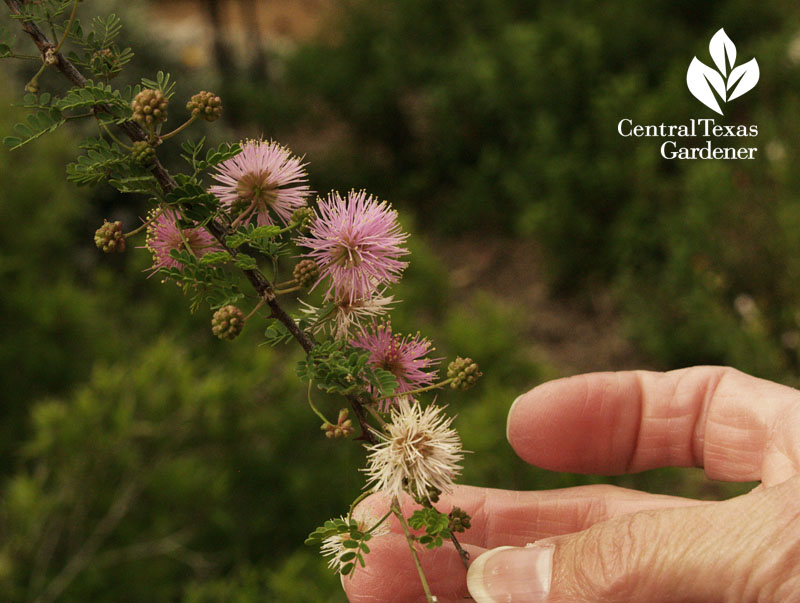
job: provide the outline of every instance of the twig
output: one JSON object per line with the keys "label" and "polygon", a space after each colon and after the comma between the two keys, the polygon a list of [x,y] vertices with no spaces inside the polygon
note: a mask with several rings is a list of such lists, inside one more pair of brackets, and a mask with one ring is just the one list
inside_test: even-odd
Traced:
{"label": "twig", "polygon": [[436,600],[431,593],[428,583],[419,559],[418,553],[414,546],[414,539],[411,534],[405,519],[401,511],[397,497],[393,496],[391,509],[397,518],[402,528],[411,551],[418,574],[428,603],[435,603]]}

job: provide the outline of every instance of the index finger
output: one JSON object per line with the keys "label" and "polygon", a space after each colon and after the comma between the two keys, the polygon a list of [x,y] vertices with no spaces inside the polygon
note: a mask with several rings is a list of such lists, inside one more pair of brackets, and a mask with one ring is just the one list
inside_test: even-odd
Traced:
{"label": "index finger", "polygon": [[762,480],[766,486],[781,482],[800,472],[800,391],[747,375],[728,367],[693,367],[664,373],[641,371],[586,374],[545,383],[517,399],[509,412],[507,434],[510,443],[520,457],[532,464],[552,470],[588,473],[616,474],[634,472],[665,466],[703,466],[709,478],[735,481]]}

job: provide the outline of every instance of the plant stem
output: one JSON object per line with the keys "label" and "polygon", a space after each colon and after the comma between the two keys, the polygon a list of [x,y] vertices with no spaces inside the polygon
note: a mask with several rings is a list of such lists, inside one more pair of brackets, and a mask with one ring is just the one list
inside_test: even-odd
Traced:
{"label": "plant stem", "polygon": [[107,126],[107,125],[101,122],[98,122],[101,127],[112,140],[127,150],[131,150],[133,148],[129,145],[127,145],[118,139],[113,133]]}
{"label": "plant stem", "polygon": [[274,291],[275,295],[281,295],[291,293],[302,289],[303,287],[299,285],[286,289],[278,289],[276,285],[276,287]]}
{"label": "plant stem", "polygon": [[311,394],[312,390],[313,380],[309,380],[308,393],[307,397],[309,405],[314,413],[322,420],[324,425],[333,425],[317,408],[313,403]]}
{"label": "plant stem", "polygon": [[74,0],[72,10],[68,22],[66,26],[62,37],[55,48],[54,47],[53,53],[58,53],[62,47],[67,38],[76,17],[79,0]]}
{"label": "plant stem", "polygon": [[247,217],[255,210],[257,202],[254,199],[249,206],[231,223],[231,228],[236,229],[243,219]]}
{"label": "plant stem", "polygon": [[[351,504],[349,508],[348,515],[348,521],[352,516],[353,512],[358,504],[370,495],[372,494],[372,491],[368,490],[361,493]],[[391,514],[391,509],[390,512]]]}
{"label": "plant stem", "polygon": [[441,388],[452,382],[455,378],[450,378],[440,382],[424,387],[404,392],[401,394],[393,394],[380,397],[375,400],[380,401],[401,396],[407,396],[425,392],[435,389]]}
{"label": "plant stem", "polygon": [[179,133],[193,123],[197,118],[196,116],[193,116],[183,124],[171,132],[160,136],[161,141],[166,140],[174,136]]}
{"label": "plant stem", "polygon": [[371,405],[366,405],[367,409],[378,422],[382,428],[386,426],[386,422],[381,416],[377,410]]}
{"label": "plant stem", "polygon": [[404,533],[413,557],[416,568],[428,603],[435,603],[435,599],[430,590],[427,580],[420,562],[418,554],[414,546],[414,538],[411,534],[405,519],[401,511],[397,497],[393,496],[391,510],[398,519]]}
{"label": "plant stem", "polygon": [[264,299],[261,299],[258,303],[252,310],[244,319],[244,322],[246,322],[264,305],[265,301]]}
{"label": "plant stem", "polygon": [[163,209],[159,209],[150,219],[146,221],[136,229],[127,233],[123,235],[126,238],[136,235],[144,229],[151,224],[163,213]]}

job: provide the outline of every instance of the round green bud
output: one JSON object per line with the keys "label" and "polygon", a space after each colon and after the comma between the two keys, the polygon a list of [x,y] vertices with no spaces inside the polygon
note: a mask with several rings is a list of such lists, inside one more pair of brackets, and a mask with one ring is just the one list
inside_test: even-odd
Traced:
{"label": "round green bud", "polygon": [[94,237],[95,243],[97,247],[106,253],[120,252],[124,252],[126,248],[126,241],[122,231],[122,224],[120,221],[110,222],[104,219],[104,224],[96,230]]}
{"label": "round green bud", "polygon": [[133,143],[131,153],[131,159],[134,164],[143,167],[147,167],[151,165],[155,162],[156,154],[155,149],[146,141],[137,141]]}
{"label": "round green bud", "polygon": [[306,231],[310,228],[310,225],[316,216],[314,210],[309,207],[301,207],[293,212],[290,219],[290,224],[297,224],[297,230],[301,232]]}
{"label": "round green bud", "polygon": [[472,359],[457,357],[454,361],[449,364],[447,371],[447,378],[452,380],[449,386],[453,389],[467,390],[473,387],[482,374],[479,370],[478,365]]}
{"label": "round green bud", "polygon": [[159,125],[167,120],[167,109],[169,101],[162,91],[148,88],[140,91],[132,101],[131,106],[133,112],[132,119],[143,125]]}
{"label": "round green bud", "polygon": [[200,118],[210,122],[216,121],[222,115],[222,105],[220,97],[206,91],[201,91],[191,97],[190,101],[186,105],[192,116]]}
{"label": "round green bud", "polygon": [[317,264],[314,260],[306,259],[300,262],[294,267],[293,274],[294,278],[301,287],[310,287],[314,281],[319,277],[319,268]]}
{"label": "round green bud", "polygon": [[244,317],[242,312],[238,307],[231,305],[227,305],[218,309],[214,314],[212,318],[212,333],[218,338],[231,340],[237,337],[242,331],[244,324]]}

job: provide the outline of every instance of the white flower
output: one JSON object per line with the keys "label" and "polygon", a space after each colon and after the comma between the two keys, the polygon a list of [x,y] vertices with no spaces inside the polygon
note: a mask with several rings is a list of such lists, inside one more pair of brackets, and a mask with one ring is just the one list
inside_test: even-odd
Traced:
{"label": "white flower", "polygon": [[[361,320],[372,320],[383,315],[392,308],[394,301],[394,296],[386,296],[379,292],[370,298],[351,302],[344,300],[337,301],[329,317],[319,322],[313,330],[315,334],[326,328],[335,339],[342,339],[347,338],[352,327],[360,328]],[[322,310],[300,300],[305,307],[301,309],[312,320],[317,319]]]}
{"label": "white flower", "polygon": [[368,476],[367,486],[398,496],[405,490],[417,498],[430,500],[433,491],[450,492],[455,478],[462,471],[459,463],[463,458],[461,442],[457,432],[449,426],[454,418],[445,416],[441,407],[430,405],[423,409],[417,401],[410,401],[408,397],[402,397],[391,411],[391,422],[386,427],[387,433],[376,432],[381,441],[368,448],[367,467],[363,470]]}

